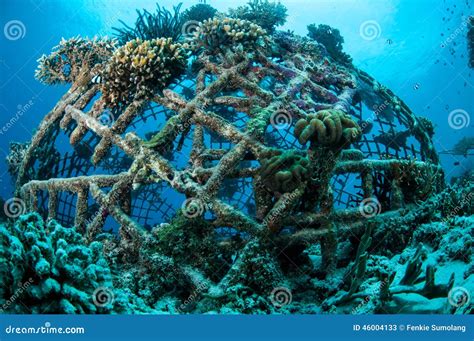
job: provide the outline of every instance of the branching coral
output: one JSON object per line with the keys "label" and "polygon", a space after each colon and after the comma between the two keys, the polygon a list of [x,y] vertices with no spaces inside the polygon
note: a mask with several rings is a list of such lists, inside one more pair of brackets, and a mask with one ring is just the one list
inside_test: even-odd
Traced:
{"label": "branching coral", "polygon": [[244,6],[240,6],[235,9],[231,9],[228,14],[232,17],[247,20],[255,23],[271,34],[277,26],[281,26],[285,24],[287,16],[287,8],[279,2],[271,2],[267,0],[251,0]]}
{"label": "branching coral", "polygon": [[351,65],[352,59],[349,55],[343,52],[343,48],[344,38],[340,34],[339,30],[335,28],[330,27],[329,25],[321,24],[317,26],[314,24],[312,24],[307,26],[308,32],[308,36],[313,39],[325,46],[328,53],[333,59],[345,65]]}
{"label": "branching coral", "polygon": [[357,123],[352,118],[341,111],[337,110],[322,110],[315,114],[309,114],[305,118],[298,121],[295,126],[295,135],[300,143],[304,146],[309,140],[314,144],[329,146],[347,146],[352,143],[358,141],[362,134],[361,130]]}
{"label": "branching coral", "polygon": [[259,26],[249,21],[245,20],[230,18],[212,18],[201,23],[199,28],[196,32],[192,44],[194,50],[204,49],[209,54],[226,51],[226,49],[235,50],[240,46],[246,49],[262,47],[266,44],[268,39],[266,35],[266,31]]}
{"label": "branching coral", "polygon": [[201,22],[212,18],[216,15],[217,11],[218,10],[208,4],[197,4],[195,5],[194,5],[188,9],[183,13],[183,22],[187,22],[194,21]]}
{"label": "branching coral", "polygon": [[182,31],[182,26],[184,22],[182,13],[180,12],[182,4],[173,7],[173,13],[165,8],[161,7],[156,3],[157,9],[155,13],[151,13],[146,10],[141,11],[137,10],[138,17],[133,27],[129,26],[122,21],[119,22],[125,27],[121,28],[112,28],[117,32],[115,34],[121,45],[125,44],[129,41],[134,39],[149,40],[160,38],[171,38],[176,41],[181,37]]}
{"label": "branching coral", "polygon": [[127,103],[134,99],[143,99],[152,97],[156,91],[161,90],[182,73],[186,66],[186,53],[181,44],[173,43],[171,38],[164,38],[145,41],[138,39],[130,41],[115,52],[106,67],[104,73],[104,82],[102,86],[104,101],[110,106],[114,106]]}
{"label": "branching coral", "polygon": [[112,306],[97,304],[94,294],[97,289],[112,287],[110,268],[102,255],[102,245],[98,242],[85,246],[81,235],[73,228],[64,228],[52,221],[45,225],[41,217],[37,214],[31,214],[20,217],[13,227],[0,226],[0,271],[2,280],[0,284],[0,302],[5,308],[5,303],[14,296],[17,289],[30,283],[17,299],[22,303],[8,304],[7,311],[15,313],[97,313],[109,311]]}
{"label": "branching coral", "polygon": [[294,152],[289,151],[276,156],[262,162],[262,166],[260,172],[260,176],[264,184],[272,191],[283,193],[290,192],[296,189],[310,177],[310,167],[309,160],[305,157]]}
{"label": "branching coral", "polygon": [[116,41],[105,38],[96,38],[92,40],[87,38],[76,37],[66,40],[61,40],[60,44],[54,48],[52,53],[48,56],[44,55],[38,60],[39,64],[35,77],[40,81],[46,84],[72,83],[75,82],[87,82],[92,77],[89,73],[95,65],[105,62],[110,58],[116,46]]}

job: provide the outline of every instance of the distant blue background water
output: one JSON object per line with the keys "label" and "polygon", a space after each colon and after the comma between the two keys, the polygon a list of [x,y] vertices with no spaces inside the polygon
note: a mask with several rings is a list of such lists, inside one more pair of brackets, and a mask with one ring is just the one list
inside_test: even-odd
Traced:
{"label": "distant blue background water", "polygon": [[[345,51],[354,58],[354,64],[372,75],[399,95],[416,113],[430,118],[436,125],[435,143],[438,150],[448,150],[463,136],[473,135],[474,115],[474,85],[473,70],[467,67],[466,28],[465,21],[466,16],[473,13],[470,1],[465,0],[294,0],[281,1],[288,7],[289,18],[284,28],[305,36],[308,23],[328,24],[340,30],[345,40]],[[54,105],[68,87],[62,86],[49,87],[41,84],[34,79],[34,71],[37,65],[36,60],[43,54],[48,54],[62,37],[106,35],[111,35],[113,26],[119,26],[119,18],[132,25],[136,17],[135,9],[147,9],[154,12],[156,1],[138,0],[131,1],[119,0],[0,0],[0,105],[0,129],[5,126],[18,111],[28,106],[21,118],[10,128],[0,136],[0,196],[10,198],[13,187],[4,161],[11,141],[28,142],[42,118]],[[442,162],[448,177],[455,175],[472,166],[473,157],[443,155]],[[470,125],[457,131],[448,125],[448,115],[454,109],[461,109],[467,112],[472,120]],[[3,29],[10,20],[19,20],[25,26],[24,36],[16,40],[8,40]],[[362,23],[369,20],[375,20],[380,26],[380,34],[375,40],[364,40],[359,30]],[[247,1],[224,1],[212,0],[207,2],[222,11],[245,3]],[[170,7],[176,1],[158,1],[163,6]],[[185,8],[199,2],[183,1]],[[457,161],[461,161],[459,166],[452,166]]]}

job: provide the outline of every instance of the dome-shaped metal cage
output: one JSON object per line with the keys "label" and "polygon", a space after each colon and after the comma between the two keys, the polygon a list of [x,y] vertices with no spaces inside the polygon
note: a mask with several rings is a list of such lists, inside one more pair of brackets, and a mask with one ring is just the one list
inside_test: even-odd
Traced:
{"label": "dome-shaped metal cage", "polygon": [[[323,47],[314,42],[288,34],[274,36],[273,49],[249,51],[229,49],[226,54],[213,54],[205,49],[194,57],[186,74],[153,98],[135,100],[120,108],[106,109],[97,83],[74,84],[42,122],[23,154],[23,161],[18,169],[17,192],[27,203],[29,208],[68,226],[76,226],[90,241],[104,229],[122,229],[128,237],[136,230],[148,230],[162,223],[170,223],[178,212],[185,212],[189,218],[203,217],[224,235],[239,233],[254,235],[268,229],[277,234],[287,230],[296,235],[299,230],[328,228],[327,221],[354,226],[368,217],[364,205],[383,214],[417,202],[438,191],[443,184],[443,176],[431,142],[430,122],[425,119],[416,117],[400,99],[365,73],[355,68],[339,65],[327,56]],[[324,110],[338,110],[350,116],[362,133],[360,139],[342,147],[322,147],[314,143],[301,144],[294,132],[298,120]],[[266,186],[260,170],[263,162],[288,151],[310,159],[312,169],[310,178],[300,182],[292,191],[274,191]]]}

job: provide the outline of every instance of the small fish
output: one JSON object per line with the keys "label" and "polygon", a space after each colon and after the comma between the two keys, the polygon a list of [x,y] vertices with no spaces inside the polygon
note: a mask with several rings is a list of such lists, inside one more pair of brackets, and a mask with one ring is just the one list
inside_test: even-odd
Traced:
{"label": "small fish", "polygon": [[454,161],[454,166],[459,166],[460,164],[459,160],[458,162],[457,160],[455,163]]}
{"label": "small fish", "polygon": [[103,80],[101,75],[97,74],[99,75],[94,76],[91,81],[92,81],[93,84],[98,84],[102,83],[102,79]]}

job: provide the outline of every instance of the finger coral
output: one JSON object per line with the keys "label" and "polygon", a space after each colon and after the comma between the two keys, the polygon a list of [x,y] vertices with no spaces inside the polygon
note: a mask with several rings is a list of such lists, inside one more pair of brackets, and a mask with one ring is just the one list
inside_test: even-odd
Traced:
{"label": "finger coral", "polygon": [[[19,217],[14,226],[0,226],[0,273],[2,280],[0,284],[0,305],[6,311],[12,313],[101,313],[109,311],[112,307],[103,303],[98,297],[94,296],[101,289],[106,289],[112,287],[112,280],[109,267],[102,254],[102,245],[98,241],[86,246],[83,242],[82,236],[78,234],[74,228],[65,228],[53,221],[46,224],[38,214],[34,213]],[[22,302],[11,302],[16,299]]]}
{"label": "finger coral", "polygon": [[207,20],[200,24],[199,29],[195,32],[195,37],[192,42],[192,47],[196,50],[203,49],[210,53],[221,52],[227,49],[235,50],[239,46],[246,48],[256,48],[265,46],[268,40],[266,31],[258,25],[246,20],[230,18],[215,18]]}
{"label": "finger coral", "polygon": [[309,141],[318,144],[328,146],[346,146],[356,141],[361,137],[362,133],[360,128],[356,122],[352,118],[341,111],[337,110],[322,110],[315,114],[310,114],[305,118],[298,121],[295,126],[295,135],[303,146]]}
{"label": "finger coral", "polygon": [[271,158],[262,162],[262,166],[260,171],[260,175],[264,184],[272,191],[281,193],[290,192],[294,190],[310,177],[310,167],[309,160],[305,157],[290,151]]}
{"label": "finger coral", "polygon": [[174,43],[171,38],[163,38],[144,41],[137,39],[130,41],[116,51],[107,65],[104,72],[104,82],[102,88],[103,97],[106,104],[112,107],[122,104],[128,103],[134,99],[145,99],[153,96],[155,92],[162,89],[168,85],[185,70],[187,64],[186,59],[186,53],[181,44]]}
{"label": "finger coral", "polygon": [[96,65],[104,62],[110,58],[116,47],[116,41],[106,38],[98,38],[92,39],[77,37],[66,40],[62,39],[59,45],[53,48],[53,52],[49,56],[44,55],[38,59],[39,65],[36,71],[35,76],[39,81],[45,84],[52,84],[73,83],[82,79],[92,77],[88,72]]}

